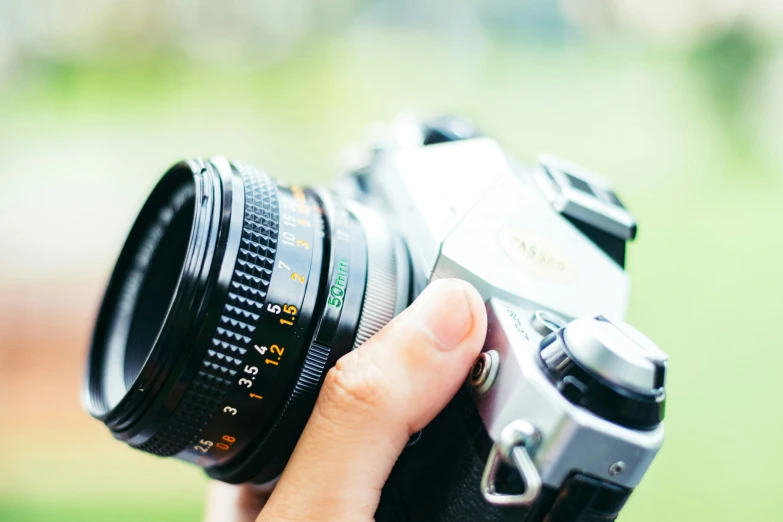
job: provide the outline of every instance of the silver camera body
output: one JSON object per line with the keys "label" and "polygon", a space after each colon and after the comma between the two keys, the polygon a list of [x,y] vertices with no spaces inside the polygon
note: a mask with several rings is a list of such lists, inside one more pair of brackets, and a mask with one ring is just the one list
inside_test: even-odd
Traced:
{"label": "silver camera body", "polygon": [[[604,179],[574,165],[546,155],[533,169],[514,160],[494,139],[481,135],[467,120],[447,117],[428,124],[403,116],[375,136],[352,175],[339,181],[335,191],[345,200],[356,199],[380,213],[404,237],[412,262],[414,285],[419,289],[438,278],[459,278],[474,284],[486,302],[490,321],[484,349],[468,380],[475,406],[492,445],[478,488],[486,502],[499,506],[535,506],[545,489],[562,493],[570,477],[583,475],[603,485],[631,490],[638,485],[664,441],[663,415],[666,356],[653,342],[624,322],[629,290],[629,277],[623,269],[625,242],[636,235],[636,223]],[[517,470],[525,487],[520,491],[504,492],[496,483],[498,470],[504,466]]]}

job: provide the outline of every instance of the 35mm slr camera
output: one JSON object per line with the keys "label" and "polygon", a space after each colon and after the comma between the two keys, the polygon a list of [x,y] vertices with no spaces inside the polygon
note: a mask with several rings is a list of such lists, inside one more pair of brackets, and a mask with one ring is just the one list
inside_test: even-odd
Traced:
{"label": "35mm slr camera", "polygon": [[485,299],[489,317],[488,337],[464,388],[431,424],[409,442],[385,486],[376,518],[380,521],[516,521],[581,522],[614,520],[662,445],[667,357],[653,342],[623,321],[629,282],[624,270],[625,246],[636,234],[636,224],[606,180],[572,164],[545,155],[533,169],[520,164],[466,120],[451,116],[425,122],[401,117],[365,148],[364,161],[330,190],[287,185],[250,166],[224,158],[196,159],[173,165],[152,192],[134,224],[111,277],[96,324],[84,393],[84,406],[119,439],[146,452],[193,462],[218,481],[272,483],[282,470],[308,418],[325,375],[339,357],[363,343],[406,307],[430,281],[451,276],[471,282]]}

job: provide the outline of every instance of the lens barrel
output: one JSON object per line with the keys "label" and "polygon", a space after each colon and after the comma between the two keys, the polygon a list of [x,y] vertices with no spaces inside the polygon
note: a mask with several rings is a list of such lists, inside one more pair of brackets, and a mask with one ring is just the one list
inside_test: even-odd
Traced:
{"label": "lens barrel", "polygon": [[378,330],[411,301],[410,266],[404,243],[375,212],[352,202],[345,207],[324,190],[301,188],[278,183],[254,168],[222,158],[178,163],[165,174],[143,207],[126,241],[108,286],[95,327],[83,399],[86,409],[110,428],[115,437],[143,451],[166,457],[171,456],[203,466],[210,476],[228,482],[266,482],[277,476],[285,465],[311,411],[326,372],[342,356]]}

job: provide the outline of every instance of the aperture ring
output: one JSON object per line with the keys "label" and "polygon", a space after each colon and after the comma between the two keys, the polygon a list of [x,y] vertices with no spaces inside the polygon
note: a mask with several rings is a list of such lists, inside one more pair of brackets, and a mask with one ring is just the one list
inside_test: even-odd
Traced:
{"label": "aperture ring", "polygon": [[398,291],[406,291],[398,285],[398,263],[396,247],[396,240],[387,224],[382,221],[378,215],[359,205],[351,205],[350,210],[362,224],[366,231],[367,239],[368,273],[364,299],[357,331],[353,346],[355,350],[386,325],[395,315]]}
{"label": "aperture ring", "polygon": [[239,249],[225,304],[216,330],[199,369],[174,413],[159,431],[137,448],[161,456],[171,456],[177,454],[197,439],[233,383],[247,351],[252,348],[251,336],[263,305],[269,285],[277,247],[279,206],[276,185],[267,175],[240,163],[232,163],[244,181],[244,220]]}

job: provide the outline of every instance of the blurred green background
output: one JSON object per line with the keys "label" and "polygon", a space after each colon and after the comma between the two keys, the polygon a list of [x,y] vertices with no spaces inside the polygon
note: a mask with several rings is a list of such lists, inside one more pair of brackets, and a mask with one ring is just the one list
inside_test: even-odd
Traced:
{"label": "blurred green background", "polygon": [[362,136],[366,126],[406,110],[426,115],[442,111],[466,114],[527,162],[546,149],[609,176],[640,222],[639,240],[630,247],[628,267],[634,283],[629,319],[671,354],[666,444],[621,517],[625,522],[783,520],[779,485],[783,432],[778,395],[783,343],[779,341],[783,204],[783,3],[770,1],[516,0],[476,1],[304,0],[232,1],[0,0],[0,505],[0,521],[142,521],[199,520],[206,481],[198,469],[135,452],[112,440],[107,431],[80,410],[78,395],[89,334],[101,291],[129,226],[156,179],[175,159],[221,153],[265,167],[272,175],[301,183],[325,182],[338,172],[335,155]]}

